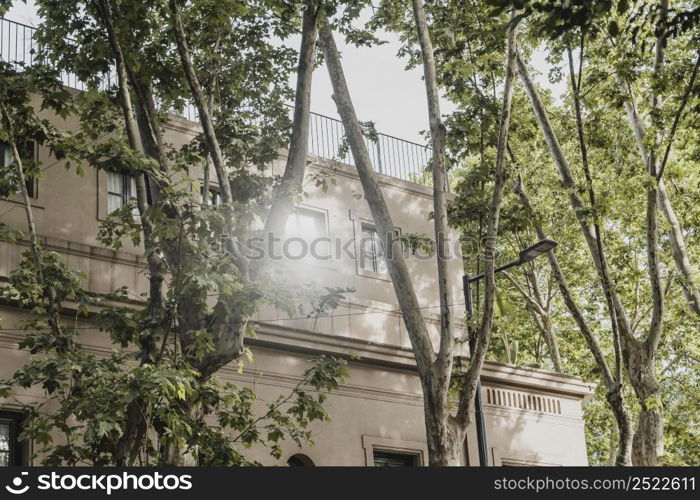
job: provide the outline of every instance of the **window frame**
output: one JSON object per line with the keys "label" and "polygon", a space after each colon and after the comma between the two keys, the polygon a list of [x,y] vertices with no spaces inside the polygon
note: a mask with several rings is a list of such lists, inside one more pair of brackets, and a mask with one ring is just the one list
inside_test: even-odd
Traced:
{"label": "window frame", "polygon": [[[413,452],[390,450],[386,450],[381,448],[375,447],[372,452],[373,456],[373,465],[376,467],[414,467],[419,466],[420,454]],[[387,465],[377,465],[378,455],[383,455],[387,457],[387,461],[389,461],[393,458],[395,459],[399,457],[402,460],[410,461],[410,463],[404,463],[400,465],[390,465],[388,462]]]}
{"label": "window frame", "polygon": [[415,462],[414,466],[418,467],[427,465],[428,450],[426,442],[422,441],[413,441],[368,435],[362,434],[362,444],[365,454],[365,465],[369,467],[374,466],[374,451],[392,454],[410,455],[415,456]]}
{"label": "window frame", "polygon": [[[102,209],[100,200],[102,192],[98,192],[98,220],[105,220],[114,212],[124,207],[132,197],[135,201],[137,197],[136,188],[136,178],[130,174],[111,170],[106,170],[106,178],[104,182],[105,196],[104,209]],[[110,174],[118,175],[122,177],[122,186],[125,190],[125,194],[110,191],[109,182]],[[121,205],[117,208],[110,211],[110,197],[117,195],[121,197]],[[140,219],[140,214],[138,206],[134,206],[132,214],[137,223]],[[98,171],[98,190],[101,183],[99,171]],[[150,205],[150,193],[146,192],[148,197],[147,201]],[[146,181],[148,184],[148,177]]]}
{"label": "window frame", "polygon": [[[358,275],[384,281],[391,281],[388,269],[388,263],[385,264],[387,268],[386,272],[373,271],[365,268],[364,233],[366,229],[370,229],[377,234],[376,224],[372,221],[367,219],[360,218],[354,221],[355,228],[356,242],[355,248],[356,250],[356,266]],[[395,238],[401,239],[401,229],[395,226],[394,229]],[[381,257],[386,260],[385,256]]]}
{"label": "window frame", "polygon": [[[491,465],[495,467],[507,467],[562,466],[562,462],[557,462],[555,457],[543,457],[539,454],[531,450],[522,450],[507,448],[491,447]],[[554,458],[553,462],[548,460]]]}
{"label": "window frame", "polygon": [[21,466],[26,465],[27,451],[26,443],[19,441],[19,438],[25,418],[25,414],[23,412],[0,409],[0,423],[4,424],[8,422],[10,429],[10,436],[9,443],[10,447],[9,452],[8,466]]}
{"label": "window frame", "polygon": [[[132,185],[135,180],[131,175],[125,173],[113,171],[107,171],[107,198],[106,196],[107,212],[108,215],[124,207],[128,203],[130,199],[135,197],[137,193],[132,193]],[[110,191],[110,179],[111,175],[120,176],[120,180],[122,192]],[[112,196],[118,196],[120,199],[120,206],[114,209],[110,210],[110,200]]]}
{"label": "window frame", "polygon": [[[378,232],[375,225],[371,225],[367,223],[361,223],[361,230],[359,264],[363,272],[373,274],[388,275],[388,265],[384,253],[379,256],[377,246],[382,244],[379,238]],[[374,255],[368,257],[365,246],[368,242],[366,237],[367,233],[371,235],[370,243],[373,247],[372,252]],[[387,271],[380,271],[380,264],[383,264],[383,268]],[[372,266],[367,266],[369,261]]]}
{"label": "window frame", "polygon": [[[333,260],[332,241],[330,231],[329,215],[328,210],[304,204],[293,206],[291,213],[287,216],[289,217],[300,212],[306,212],[320,218],[320,226],[323,230],[323,234],[322,238],[326,238],[328,246],[327,253],[328,258],[324,259],[316,259],[312,257],[310,253],[311,250],[310,245],[307,249],[308,253],[307,257],[296,261],[302,265],[310,265],[324,267],[330,267]],[[285,231],[283,243],[288,239],[293,238],[302,238],[299,234],[289,235],[286,234],[286,227],[288,223],[288,218],[285,224]]]}

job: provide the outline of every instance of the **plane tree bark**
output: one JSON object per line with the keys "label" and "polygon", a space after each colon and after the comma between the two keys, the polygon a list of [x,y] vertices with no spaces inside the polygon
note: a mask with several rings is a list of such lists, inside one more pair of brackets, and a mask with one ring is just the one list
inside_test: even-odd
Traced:
{"label": "plane tree bark", "polygon": [[294,111],[291,137],[286,166],[282,177],[281,184],[276,190],[274,199],[265,223],[265,234],[282,235],[288,215],[293,207],[295,199],[301,193],[307,162],[312,78],[318,33],[317,21],[321,7],[315,1],[307,0],[304,5],[301,45],[298,64]]}
{"label": "plane tree bark", "polygon": [[[454,380],[453,365],[455,349],[451,303],[451,282],[446,262],[437,262],[441,310],[440,335],[437,353],[431,341],[411,277],[403,255],[401,244],[394,236],[394,225],[376,177],[347,85],[330,24],[325,18],[321,23],[319,40],[333,88],[333,97],[340,115],[367,201],[379,234],[385,244],[388,269],[416,361],[417,368],[423,391],[425,421],[430,466],[455,465],[460,463],[467,426],[470,422],[477,384],[485,358],[493,320],[494,282],[493,274],[495,249],[500,209],[506,177],[505,154],[513,86],[515,47],[515,23],[509,26],[507,68],[499,137],[499,151],[496,163],[496,184],[493,195],[486,243],[487,277],[486,311],[478,334],[477,347],[460,389],[459,407],[453,415],[449,409],[449,390]],[[440,117],[438,89],[432,48],[423,1],[415,0],[413,6],[416,28],[422,53],[433,148],[432,171],[435,218],[434,226],[438,252],[445,250],[447,241],[446,197],[445,129]]]}
{"label": "plane tree bark", "polygon": [[[163,284],[166,276],[177,277],[189,252],[187,238],[165,236],[162,230],[156,237],[150,221],[147,197],[175,224],[184,217],[179,208],[168,201],[167,175],[170,171],[167,146],[163,138],[163,125],[156,106],[151,83],[122,51],[119,29],[114,27],[113,18],[119,15],[118,6],[102,0],[93,0],[106,33],[116,68],[120,102],[129,144],[132,149],[154,160],[160,174],[149,178],[147,194],[146,173],[136,173],[136,195],[149,269],[150,291],[148,305],[151,320],[149,334],[143,336],[143,364],[158,362],[169,335],[176,335],[185,353],[192,331],[207,330],[213,341],[214,349],[200,358],[193,358],[189,361],[198,369],[201,383],[205,382],[223,366],[238,358],[244,351],[244,338],[249,316],[253,308],[244,306],[257,300],[253,285],[241,306],[217,302],[208,314],[207,295],[205,288],[189,286],[186,293],[179,292],[175,309],[168,308],[163,297]],[[197,109],[211,163],[216,175],[220,195],[223,205],[232,205],[234,196],[229,178],[229,170],[217,136],[213,115],[213,96],[202,85],[194,67],[179,6],[175,0],[168,2],[171,18],[171,25],[183,72]],[[293,152],[282,182],[276,192],[292,193],[303,178],[308,139],[309,94],[316,34],[317,3],[309,0],[304,13],[303,38],[298,67],[297,107],[291,148]],[[137,400],[129,408],[129,425],[120,441],[119,464],[133,463],[137,457],[146,427],[145,415]],[[250,284],[250,264],[241,252],[235,236],[228,236],[224,242],[233,259],[244,284]],[[182,465],[185,451],[174,442],[166,442],[162,457],[163,464]],[[290,209],[291,197],[277,196],[274,211],[277,228]],[[182,411],[195,414],[197,402],[189,399],[182,404]],[[164,344],[159,350],[154,343],[159,337]]]}
{"label": "plane tree bark", "polygon": [[[418,39],[421,51],[432,146],[432,158],[431,167],[433,186],[433,214],[439,300],[440,308],[440,339],[438,353],[434,365],[435,377],[433,387],[435,393],[434,398],[438,401],[448,401],[451,375],[453,369],[455,338],[453,316],[453,301],[452,290],[453,286],[448,267],[449,249],[447,205],[446,129],[442,121],[440,109],[440,100],[432,42],[430,36],[423,0],[413,0],[413,10]],[[441,430],[437,430],[436,444],[444,441]],[[445,422],[446,416],[440,410],[439,423]],[[443,445],[437,445],[435,449],[442,449]],[[460,435],[458,440],[464,440]]]}
{"label": "plane tree bark", "polygon": [[653,182],[647,190],[646,220],[647,260],[653,307],[649,327],[649,333],[644,340],[636,339],[630,326],[626,311],[609,271],[602,245],[591,227],[585,204],[578,194],[575,178],[551,124],[543,104],[522,57],[518,53],[517,62],[518,70],[536,119],[539,125],[558,171],[561,185],[567,192],[571,205],[589,249],[592,260],[599,277],[601,287],[605,296],[610,298],[613,313],[610,320],[617,325],[615,343],[620,342],[620,354],[641,408],[638,427],[633,444],[633,464],[638,465],[657,465],[659,458],[663,453],[663,422],[659,386],[655,374],[654,359],[662,331],[663,307],[663,293],[659,270],[657,227],[657,186]]}
{"label": "plane tree bark", "polygon": [[[680,278],[681,289],[691,310],[696,314],[700,315],[700,289],[697,285],[685,242],[682,226],[676,214],[669,197],[663,177],[664,171],[667,165],[679,122],[687,105],[696,80],[700,66],[700,53],[697,58],[681,101],[675,114],[673,123],[668,134],[667,143],[662,157],[658,159],[659,165],[655,176],[658,190],[658,204],[670,227],[667,233],[673,259]],[[637,110],[637,100],[630,84],[618,75],[618,83],[623,94],[626,98],[624,102],[628,122],[635,138],[639,153],[643,164],[648,167],[650,155],[646,141],[646,128]],[[663,48],[660,48],[662,58],[656,68],[656,77],[659,78],[663,62]],[[657,96],[655,100],[657,107],[662,96]]]}
{"label": "plane tree bark", "polygon": [[[552,274],[557,284],[564,302],[583,337],[594,359],[599,370],[606,389],[606,399],[615,419],[617,430],[617,449],[615,457],[615,466],[632,466],[631,454],[632,448],[632,423],[624,402],[623,387],[620,360],[616,358],[617,365],[611,370],[604,352],[590,327],[569,286],[555,252],[547,252],[547,258]],[[530,219],[539,239],[546,239],[548,235],[543,228],[540,215],[536,210],[531,201],[519,176],[513,186],[513,191],[518,197],[520,202],[531,217]]]}

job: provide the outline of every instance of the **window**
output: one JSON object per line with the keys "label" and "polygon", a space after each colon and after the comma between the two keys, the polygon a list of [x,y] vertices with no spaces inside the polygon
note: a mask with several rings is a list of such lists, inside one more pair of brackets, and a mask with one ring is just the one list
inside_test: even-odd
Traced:
{"label": "window", "polygon": [[[11,146],[8,143],[0,142],[0,161],[3,168],[8,167],[14,163],[14,157]],[[38,194],[38,184],[37,179],[33,176],[26,176],[25,183],[29,197],[33,198],[37,198]],[[24,151],[20,151],[20,156],[32,161],[35,160],[35,143],[30,141]],[[23,160],[23,166],[26,166]]]}
{"label": "window", "polygon": [[[134,177],[126,174],[114,172],[108,172],[108,184],[107,209],[109,214],[121,208],[128,203],[129,199],[136,196],[136,187]],[[138,210],[135,210],[135,215],[138,215]]]}
{"label": "window", "polygon": [[300,208],[296,208],[292,214],[288,217],[285,229],[285,234],[287,238],[298,237],[306,241],[310,241],[316,238],[326,237],[326,226],[325,215],[323,212]]}
{"label": "window", "polygon": [[362,270],[369,273],[388,274],[388,270],[385,256],[384,243],[380,238],[374,226],[362,224],[362,231],[360,251],[360,265]]}
{"label": "window", "polygon": [[14,161],[13,154],[11,148],[9,144],[4,142],[0,142],[0,159],[2,163],[2,167],[7,167],[11,165]]}
{"label": "window", "polygon": [[374,466],[379,467],[411,467],[419,465],[418,454],[390,452],[374,450],[373,454],[374,462]]}
{"label": "window", "polygon": [[315,465],[313,461],[307,456],[302,454],[296,454],[292,456],[287,460],[287,465],[291,467],[314,467]]}
{"label": "window", "polygon": [[288,217],[285,228],[285,242],[283,248],[285,257],[295,260],[328,260],[330,256],[329,240],[327,234],[326,216],[324,212],[297,207]]}
{"label": "window", "polygon": [[21,430],[21,425],[23,418],[21,413],[13,412],[0,412],[0,466],[10,466],[23,465],[24,458],[21,446],[18,439],[19,434]]}
{"label": "window", "polygon": [[218,190],[210,190],[209,199],[209,204],[213,206],[220,206],[222,203],[222,201],[219,193]]}
{"label": "window", "polygon": [[[222,202],[218,188],[214,188],[210,187],[209,190],[208,205],[213,206],[221,206]],[[203,195],[204,189],[203,185],[200,189],[200,201],[204,202],[203,201]]]}

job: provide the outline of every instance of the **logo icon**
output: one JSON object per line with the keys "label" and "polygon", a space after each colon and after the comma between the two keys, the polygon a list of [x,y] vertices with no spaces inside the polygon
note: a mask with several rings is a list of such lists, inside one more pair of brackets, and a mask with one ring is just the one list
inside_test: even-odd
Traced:
{"label": "logo icon", "polygon": [[[21,487],[23,482],[22,477],[15,477],[12,481],[13,488],[12,486],[8,485],[5,486],[6,490],[11,493],[16,495],[23,494],[28,491],[30,485],[26,485],[23,487]],[[21,472],[21,476],[27,476],[29,472]]]}

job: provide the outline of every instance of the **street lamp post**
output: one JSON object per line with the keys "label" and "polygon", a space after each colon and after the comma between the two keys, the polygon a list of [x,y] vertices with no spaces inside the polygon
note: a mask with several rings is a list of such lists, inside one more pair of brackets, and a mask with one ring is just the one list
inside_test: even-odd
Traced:
{"label": "street lamp post", "polygon": [[[479,462],[481,466],[488,466],[488,459],[487,442],[481,394],[481,383],[478,379],[475,397],[475,414]],[[544,239],[520,251],[518,259],[495,269],[494,274],[510,268],[516,266],[529,262],[557,246],[558,242],[548,239]],[[470,276],[467,274],[463,276],[463,288],[468,322],[467,328],[470,356],[471,357],[475,351],[476,345],[476,332],[472,329],[470,325],[473,313],[473,306],[471,288],[471,283],[478,281],[484,278],[485,274],[482,273],[475,276]]]}

